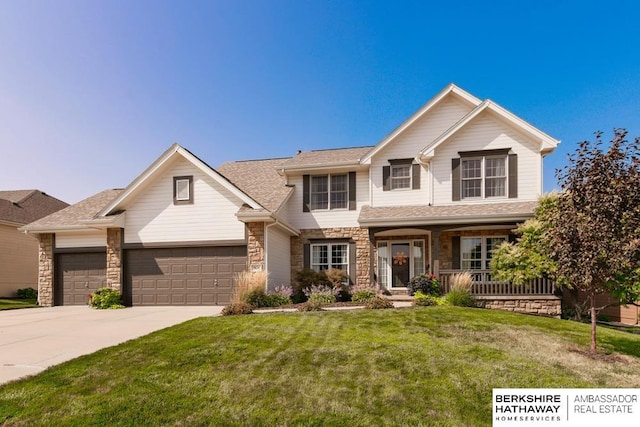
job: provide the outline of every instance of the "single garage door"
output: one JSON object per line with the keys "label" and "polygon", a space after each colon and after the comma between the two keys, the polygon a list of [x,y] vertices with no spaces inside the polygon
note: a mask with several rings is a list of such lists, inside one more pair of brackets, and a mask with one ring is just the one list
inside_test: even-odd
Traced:
{"label": "single garage door", "polygon": [[225,305],[230,303],[233,292],[233,278],[235,273],[245,271],[247,267],[247,246],[234,246],[232,247],[205,247],[146,249],[130,249],[125,252],[126,277],[125,284],[125,292],[131,305]]}
{"label": "single garage door", "polygon": [[85,305],[88,301],[88,295],[101,287],[105,286],[106,280],[106,254],[102,252],[94,253],[65,253],[57,254],[56,283],[55,287],[56,291],[54,296],[56,305]]}

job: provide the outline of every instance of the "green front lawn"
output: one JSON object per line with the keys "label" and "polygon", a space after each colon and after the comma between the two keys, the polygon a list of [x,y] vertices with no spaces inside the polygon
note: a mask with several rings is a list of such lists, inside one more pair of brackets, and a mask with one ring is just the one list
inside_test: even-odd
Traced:
{"label": "green front lawn", "polygon": [[16,309],[21,308],[30,308],[37,307],[35,299],[0,299],[0,310]]}
{"label": "green front lawn", "polygon": [[233,317],[200,318],[54,367],[37,376],[0,387],[0,424],[13,425],[309,425],[491,425],[492,387],[640,387],[640,336],[600,328],[600,348],[609,355],[603,359],[593,359],[582,353],[589,341],[589,325],[495,311],[441,306],[393,310],[268,314]]}

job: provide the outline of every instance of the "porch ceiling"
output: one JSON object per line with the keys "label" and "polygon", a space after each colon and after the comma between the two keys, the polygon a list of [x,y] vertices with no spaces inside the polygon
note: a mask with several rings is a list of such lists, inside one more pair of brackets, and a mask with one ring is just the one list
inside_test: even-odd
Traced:
{"label": "porch ceiling", "polygon": [[508,221],[521,222],[529,218],[533,217],[533,213],[538,204],[535,200],[528,202],[518,202],[462,205],[436,206],[407,206],[377,207],[363,206],[358,221],[363,226],[400,226],[423,225],[454,224],[487,224],[499,221]]}

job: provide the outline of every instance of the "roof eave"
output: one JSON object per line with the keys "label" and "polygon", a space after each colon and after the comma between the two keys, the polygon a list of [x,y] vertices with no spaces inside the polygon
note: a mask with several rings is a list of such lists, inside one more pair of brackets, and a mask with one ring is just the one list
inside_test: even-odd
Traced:
{"label": "roof eave", "polygon": [[521,222],[533,217],[535,215],[533,213],[512,214],[512,213],[500,215],[492,214],[488,215],[468,216],[450,216],[439,218],[428,217],[418,218],[413,217],[397,218],[367,219],[359,219],[358,221],[361,226],[373,227],[396,226],[440,225],[463,224],[490,224],[496,222]]}
{"label": "roof eave", "polygon": [[297,165],[290,167],[280,167],[278,172],[285,175],[289,173],[312,172],[323,170],[335,170],[349,168],[360,168],[364,169],[359,159],[355,161],[334,162],[325,164],[317,164]]}
{"label": "roof eave", "polygon": [[17,230],[25,233],[32,234],[54,233],[68,231],[87,230],[92,228],[85,225],[79,224],[73,224],[75,225],[57,226],[41,226],[29,227],[28,225],[20,228]]}

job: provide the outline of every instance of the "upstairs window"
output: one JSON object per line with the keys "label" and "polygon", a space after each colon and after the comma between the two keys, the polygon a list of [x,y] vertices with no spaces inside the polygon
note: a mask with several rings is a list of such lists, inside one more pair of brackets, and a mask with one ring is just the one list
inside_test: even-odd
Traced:
{"label": "upstairs window", "polygon": [[461,157],[452,159],[452,200],[456,201],[464,199],[511,198],[517,198],[517,154],[508,154],[509,149],[459,153]]}
{"label": "upstairs window", "polygon": [[337,175],[332,175],[310,176],[310,210],[316,210],[339,209],[347,209],[349,200],[348,195],[348,181],[347,174],[341,174]]}
{"label": "upstairs window", "polygon": [[499,157],[482,157],[478,158],[462,159],[462,198],[478,198],[505,197],[507,177],[506,172],[506,155]]}
{"label": "upstairs window", "polygon": [[193,176],[180,176],[173,178],[173,197],[174,205],[187,204],[193,204]]}
{"label": "upstairs window", "polygon": [[411,189],[411,164],[407,165],[391,165],[391,190],[402,189]]}
{"label": "upstairs window", "polygon": [[314,210],[337,210],[341,209],[356,210],[356,172],[350,172],[339,174],[309,175],[303,175],[302,198],[302,208],[303,212],[310,212]]}
{"label": "upstairs window", "polygon": [[412,157],[407,159],[393,159],[388,161],[390,165],[382,167],[383,191],[398,190],[412,190],[420,189],[420,181],[421,165],[413,163]]}

